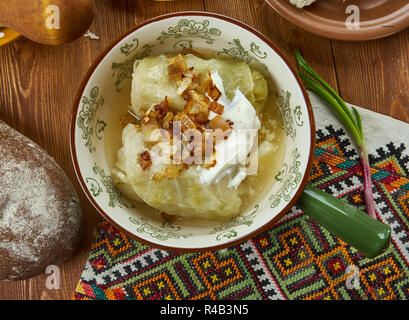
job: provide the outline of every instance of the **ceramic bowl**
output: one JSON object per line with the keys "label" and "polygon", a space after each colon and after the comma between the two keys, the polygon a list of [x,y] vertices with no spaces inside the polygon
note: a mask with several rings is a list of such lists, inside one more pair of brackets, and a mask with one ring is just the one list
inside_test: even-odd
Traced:
{"label": "ceramic bowl", "polygon": [[[284,56],[268,38],[246,24],[225,16],[206,12],[180,12],[157,17],[145,22],[126,33],[116,41],[93,63],[80,87],[74,104],[71,128],[71,150],[73,162],[79,181],[88,198],[101,215],[121,231],[133,238],[149,245],[171,251],[192,252],[225,248],[250,238],[271,227],[293,206],[305,187],[311,168],[315,137],[314,119],[308,96],[295,71]],[[129,103],[130,99],[129,95],[134,61],[145,56],[179,52],[187,48],[200,52],[210,50],[223,53],[248,62],[259,61],[270,75],[279,99],[279,106],[283,119],[287,142],[282,168],[273,185],[263,198],[249,210],[238,216],[210,226],[186,226],[161,220],[155,210],[143,204],[131,204],[114,185],[110,176],[110,168],[105,143],[105,133],[112,124],[109,116],[109,110],[119,103]]]}

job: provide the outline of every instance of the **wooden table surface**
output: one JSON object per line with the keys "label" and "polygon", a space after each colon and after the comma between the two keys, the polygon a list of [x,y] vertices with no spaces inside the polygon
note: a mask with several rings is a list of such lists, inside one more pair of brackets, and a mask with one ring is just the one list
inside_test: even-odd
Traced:
{"label": "wooden table surface", "polygon": [[43,46],[21,38],[17,41],[0,49],[0,119],[4,121],[36,142],[51,154],[65,171],[73,183],[80,197],[84,216],[84,233],[79,247],[74,257],[61,266],[61,288],[57,290],[48,290],[45,285],[47,273],[26,281],[10,282],[0,282],[0,299],[71,299],[86,260],[93,239],[92,232],[100,217],[87,200],[76,180],[70,156],[69,141],[69,130],[71,110],[76,92],[88,68],[105,47],[130,28],[149,18],[166,13],[187,10],[202,10],[220,13],[236,18],[258,29],[268,37],[294,62],[294,48],[299,48],[306,59],[342,96],[348,102],[409,122],[409,29],[384,39],[355,43],[328,40],[311,34],[284,20],[263,0],[185,0],[165,1],[143,0],[96,0],[97,13],[90,30],[99,36],[100,41],[84,37],[72,43],[58,47]]}

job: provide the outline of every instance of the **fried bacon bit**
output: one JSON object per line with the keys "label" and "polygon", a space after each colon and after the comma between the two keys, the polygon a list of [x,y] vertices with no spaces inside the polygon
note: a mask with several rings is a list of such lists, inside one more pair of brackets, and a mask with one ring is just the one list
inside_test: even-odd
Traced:
{"label": "fried bacon bit", "polygon": [[197,128],[196,124],[188,117],[186,113],[182,111],[183,112],[179,112],[173,117],[173,121],[180,121],[181,125],[181,129],[183,133],[185,131],[188,129],[193,129]]}
{"label": "fried bacon bit", "polygon": [[206,124],[208,120],[209,112],[205,113],[206,112],[201,112],[197,114],[196,113],[195,118],[196,122],[200,124]]}
{"label": "fried bacon bit", "polygon": [[182,80],[183,72],[187,70],[187,65],[185,60],[182,54],[178,54],[177,56],[168,58],[169,64],[168,68],[168,72],[170,79],[175,81],[177,82],[181,82]]}
{"label": "fried bacon bit", "polygon": [[170,79],[175,81],[178,87],[177,92],[178,95],[183,96],[186,90],[198,88],[200,83],[201,74],[194,71],[194,68],[192,67],[188,69],[184,56],[181,54],[176,55],[178,56],[168,58],[169,64],[168,68],[168,72]]}
{"label": "fried bacon bit", "polygon": [[182,51],[183,56],[184,55],[191,54],[197,57],[204,59],[205,57],[203,55],[192,49],[186,48],[185,47]]}
{"label": "fried bacon bit", "polygon": [[150,153],[147,151],[145,151],[139,155],[138,158],[138,163],[142,169],[143,170],[145,171],[147,169],[152,165],[152,160],[151,162]]}
{"label": "fried bacon bit", "polygon": [[210,120],[210,127],[214,130],[221,129],[223,132],[228,130],[231,129],[231,128],[228,122],[225,120],[219,115],[216,116]]}
{"label": "fried bacon bit", "polygon": [[210,100],[206,97],[197,93],[195,90],[189,90],[188,100],[186,104],[184,109],[186,113],[191,114],[197,114],[201,112],[208,112],[209,104]]}
{"label": "fried bacon bit", "polygon": [[230,120],[226,120],[226,121],[230,126],[231,128],[234,124],[234,122]]}
{"label": "fried bacon bit", "polygon": [[209,110],[219,115],[221,115],[222,114],[224,110],[224,106],[220,104],[215,101],[211,101],[213,102],[210,102],[209,106]]}
{"label": "fried bacon bit", "polygon": [[187,114],[195,121],[199,124],[206,124],[208,120],[209,114],[209,110],[208,106],[202,97],[198,96],[199,98],[200,99],[195,99],[191,97],[191,98],[187,103],[185,106],[184,111]]}
{"label": "fried bacon bit", "polygon": [[160,119],[164,117],[170,110],[169,104],[171,103],[170,99],[166,96],[162,102],[149,108],[143,116],[142,119],[142,123],[144,122],[148,122],[150,118],[151,119]]}

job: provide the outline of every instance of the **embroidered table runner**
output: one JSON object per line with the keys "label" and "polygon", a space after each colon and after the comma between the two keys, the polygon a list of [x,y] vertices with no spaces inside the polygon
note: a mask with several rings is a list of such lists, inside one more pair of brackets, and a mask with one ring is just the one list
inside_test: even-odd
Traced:
{"label": "embroidered table runner", "polygon": [[[122,234],[104,220],[97,227],[95,239],[73,299],[256,299],[409,299],[409,149],[409,124],[357,107],[362,117],[372,171],[372,179],[377,218],[392,227],[392,241],[388,250],[374,259],[368,259],[312,220],[300,210],[295,207],[272,228],[248,241],[223,250],[193,254],[170,252],[149,247]],[[310,184],[365,210],[360,162],[354,143],[342,125],[316,95],[310,94],[316,120],[317,140]]]}

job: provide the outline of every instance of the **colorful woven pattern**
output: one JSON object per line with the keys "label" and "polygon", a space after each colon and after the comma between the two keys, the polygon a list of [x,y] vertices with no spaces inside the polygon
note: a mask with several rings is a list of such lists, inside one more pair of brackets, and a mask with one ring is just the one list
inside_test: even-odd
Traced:
{"label": "colorful woven pattern", "polygon": [[[409,293],[409,178],[409,157],[402,155],[405,146],[391,143],[378,149],[377,153],[370,156],[377,218],[392,227],[392,240],[389,250],[373,260],[368,259],[317,224],[295,207],[273,228],[251,240],[225,250],[193,254],[173,253],[148,247],[123,235],[105,221],[99,224],[94,245],[75,293],[75,299],[376,299],[409,299]],[[357,153],[342,129],[327,126],[317,132],[317,145],[310,183],[364,210],[361,170]]]}

